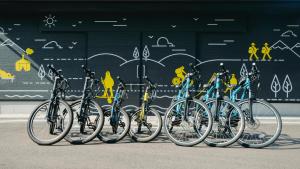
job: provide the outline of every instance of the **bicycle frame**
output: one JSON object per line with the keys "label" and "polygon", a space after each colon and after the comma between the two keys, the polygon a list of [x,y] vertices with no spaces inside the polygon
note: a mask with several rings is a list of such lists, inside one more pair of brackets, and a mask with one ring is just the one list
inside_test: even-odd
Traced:
{"label": "bicycle frame", "polygon": [[[148,115],[144,113],[146,112],[147,113],[149,109],[150,108],[149,106],[151,103],[153,99],[153,91],[154,93],[153,89],[151,89],[150,85],[147,85],[145,91],[143,98],[143,101],[141,107],[141,112],[139,116],[139,120],[142,121],[145,119],[145,114],[146,116]],[[149,94],[150,93],[152,94]]]}
{"label": "bicycle frame", "polygon": [[123,99],[123,97],[126,91],[125,90],[124,86],[120,84],[117,89],[115,93],[115,95],[112,105],[110,121],[111,125],[116,125],[116,124],[119,120],[120,116],[119,107],[120,109]]}

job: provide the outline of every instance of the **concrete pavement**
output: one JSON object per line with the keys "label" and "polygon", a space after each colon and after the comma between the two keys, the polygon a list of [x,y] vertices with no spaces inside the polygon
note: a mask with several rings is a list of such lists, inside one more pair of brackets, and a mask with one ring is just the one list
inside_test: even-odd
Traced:
{"label": "concrete pavement", "polygon": [[193,147],[180,147],[173,144],[163,135],[153,142],[147,143],[135,143],[127,138],[116,144],[105,144],[96,140],[86,145],[71,145],[64,141],[52,146],[38,146],[29,139],[26,132],[26,123],[23,121],[9,121],[11,122],[0,123],[0,131],[1,135],[0,144],[0,169],[96,169],[94,168],[108,169],[194,169],[192,168],[215,169],[219,168],[226,169],[293,169],[300,168],[300,124],[292,123],[287,123],[283,125],[282,137],[271,147],[263,149],[248,149],[235,145],[228,148],[216,148],[208,147],[203,144]]}

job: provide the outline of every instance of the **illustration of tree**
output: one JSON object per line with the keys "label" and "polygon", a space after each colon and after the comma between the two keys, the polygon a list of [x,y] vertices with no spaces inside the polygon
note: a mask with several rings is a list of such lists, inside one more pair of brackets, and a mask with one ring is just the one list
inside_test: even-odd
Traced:
{"label": "illustration of tree", "polygon": [[277,75],[275,74],[273,79],[271,83],[271,91],[274,92],[275,96],[276,99],[277,97],[277,93],[281,90],[281,86],[279,81]]}
{"label": "illustration of tree", "polygon": [[288,75],[286,75],[286,76],[283,83],[282,88],[282,89],[286,94],[287,99],[288,97],[290,92],[293,90],[291,81]]}
{"label": "illustration of tree", "polygon": [[133,57],[138,60],[139,56],[139,51],[137,47],[136,46],[133,53]]}
{"label": "illustration of tree", "polygon": [[38,72],[38,77],[42,79],[41,80],[45,77],[46,73],[44,68],[43,65],[41,65]]}
{"label": "illustration of tree", "polygon": [[51,69],[49,69],[48,74],[47,74],[50,79],[53,79],[53,73]]}
{"label": "illustration of tree", "polygon": [[246,63],[244,63],[241,68],[240,73],[241,76],[246,76],[248,72],[247,68],[245,64]]}
{"label": "illustration of tree", "polygon": [[146,61],[150,55],[149,49],[148,48],[146,44],[143,51],[143,57]]}

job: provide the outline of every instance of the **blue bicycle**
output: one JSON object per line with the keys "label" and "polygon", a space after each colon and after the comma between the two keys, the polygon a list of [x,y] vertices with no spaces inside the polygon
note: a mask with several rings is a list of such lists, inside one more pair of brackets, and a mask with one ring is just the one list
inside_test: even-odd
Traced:
{"label": "blue bicycle", "polygon": [[[206,104],[200,100],[193,98],[190,92],[192,86],[194,82],[192,79],[199,76],[199,72],[194,69],[191,73],[187,73],[184,79],[179,87],[178,95],[174,98],[171,105],[168,109],[165,114],[164,122],[164,126],[166,134],[171,141],[178,145],[183,146],[192,146],[197,144],[203,141],[207,137],[210,132],[212,125],[212,116],[210,111]],[[192,69],[194,67],[191,65]]]}
{"label": "blue bicycle", "polygon": [[205,93],[204,98],[202,95],[201,99],[205,102],[213,116],[213,122],[212,129],[210,133],[204,142],[209,146],[218,147],[225,147],[230,145],[234,143],[239,139],[242,134],[245,127],[245,123],[244,116],[238,105],[228,99],[224,96],[223,89],[229,81],[228,72],[224,66],[221,62],[219,72],[214,74],[214,77],[209,81],[212,83],[204,85],[204,89]]}
{"label": "blue bicycle", "polygon": [[[275,142],[280,135],[282,128],[282,124],[281,117],[279,113],[274,106],[264,100],[255,98],[256,92],[260,85],[259,81],[260,77],[260,73],[255,63],[252,64],[251,72],[246,74],[242,76],[239,82],[239,85],[235,87],[232,91],[230,95],[230,99],[235,102],[239,102],[238,104],[244,114],[246,123],[246,127],[242,136],[240,137],[239,142],[242,146],[246,147],[255,148],[262,148],[267,146]],[[238,94],[240,94],[240,99],[238,99]]]}

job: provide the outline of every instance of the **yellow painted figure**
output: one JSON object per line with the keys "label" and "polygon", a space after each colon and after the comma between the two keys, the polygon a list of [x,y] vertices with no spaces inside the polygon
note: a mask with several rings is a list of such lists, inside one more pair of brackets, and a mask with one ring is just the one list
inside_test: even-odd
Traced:
{"label": "yellow painted figure", "polygon": [[30,71],[31,68],[31,64],[29,60],[25,58],[25,55],[32,55],[34,53],[33,49],[27,48],[25,52],[26,53],[22,53],[22,58],[15,63],[15,70],[19,72],[20,71],[24,70],[26,72]]}
{"label": "yellow painted figure", "polygon": [[265,42],[264,47],[263,46],[261,52],[263,55],[262,61],[263,60],[267,59],[266,58],[267,55],[269,61],[270,60],[273,58],[270,56],[270,53],[271,49],[268,45],[268,43],[266,43]]}
{"label": "yellow painted figure", "polygon": [[184,80],[186,73],[184,70],[184,66],[182,66],[180,67],[176,69],[175,68],[175,73],[177,77],[174,77],[172,80],[172,84],[175,86],[180,85],[183,80]]}
{"label": "yellow painted figure", "polygon": [[259,48],[256,48],[256,44],[255,43],[251,43],[251,45],[248,50],[249,55],[250,53],[249,60],[252,61],[254,56],[255,61],[256,60],[258,60],[259,59],[257,55],[257,50],[258,52]]}
{"label": "yellow painted figure", "polygon": [[104,87],[104,94],[100,97],[103,98],[107,98],[107,102],[109,103],[112,103],[112,98],[114,97],[113,95],[113,91],[114,81],[112,77],[111,76],[110,71],[106,71],[104,80],[101,76],[101,80]]}
{"label": "yellow painted figure", "polygon": [[0,70],[0,78],[6,80],[12,80],[13,81],[15,77],[15,76],[10,73],[7,72],[1,69]]}
{"label": "yellow painted figure", "polygon": [[238,83],[238,81],[235,74],[232,74],[231,77],[229,86],[228,84],[227,87],[224,92],[225,93],[226,93],[234,88]]}

